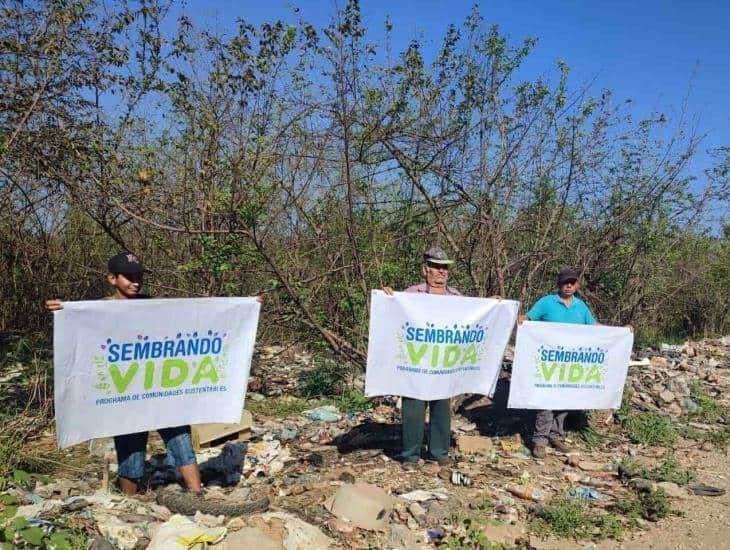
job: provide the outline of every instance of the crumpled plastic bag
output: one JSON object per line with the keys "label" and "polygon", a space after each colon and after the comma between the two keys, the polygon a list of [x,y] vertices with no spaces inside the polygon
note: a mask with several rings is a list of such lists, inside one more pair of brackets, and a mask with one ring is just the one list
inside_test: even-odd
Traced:
{"label": "crumpled plastic bag", "polygon": [[224,527],[209,528],[200,526],[184,516],[177,514],[171,517],[168,521],[158,527],[149,545],[147,550],[187,550],[199,544],[216,545],[224,540],[228,530]]}

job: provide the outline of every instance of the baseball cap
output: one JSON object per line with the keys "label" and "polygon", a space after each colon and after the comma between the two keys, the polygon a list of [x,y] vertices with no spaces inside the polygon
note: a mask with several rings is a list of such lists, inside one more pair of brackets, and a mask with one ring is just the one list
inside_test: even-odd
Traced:
{"label": "baseball cap", "polygon": [[449,259],[444,251],[440,247],[432,246],[426,250],[424,254],[424,262],[442,265],[450,265],[454,263],[454,261]]}
{"label": "baseball cap", "polygon": [[108,264],[108,269],[109,273],[120,274],[140,274],[146,271],[144,267],[136,256],[129,252],[122,252],[109,259]]}
{"label": "baseball cap", "polygon": [[558,285],[561,285],[567,282],[572,281],[577,281],[579,278],[579,274],[573,269],[569,268],[565,268],[559,272],[558,277]]}

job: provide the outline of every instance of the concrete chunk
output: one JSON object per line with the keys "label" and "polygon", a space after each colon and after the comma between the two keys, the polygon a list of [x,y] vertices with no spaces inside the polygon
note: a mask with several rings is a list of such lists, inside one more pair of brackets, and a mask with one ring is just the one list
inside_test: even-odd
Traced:
{"label": "concrete chunk", "polygon": [[384,529],[389,522],[393,509],[393,498],[380,488],[371,484],[357,483],[355,484],[346,484],[340,487],[335,495],[325,503],[325,507],[336,517],[349,520],[358,527],[370,530],[377,530]]}
{"label": "concrete chunk", "polygon": [[493,444],[491,439],[483,436],[471,435],[463,435],[458,437],[457,445],[460,452],[466,455],[487,455],[493,450]]}

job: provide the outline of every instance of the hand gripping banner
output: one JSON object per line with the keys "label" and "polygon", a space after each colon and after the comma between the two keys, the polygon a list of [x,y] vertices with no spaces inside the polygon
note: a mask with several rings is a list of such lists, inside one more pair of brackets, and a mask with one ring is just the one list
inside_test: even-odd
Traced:
{"label": "hand gripping banner", "polygon": [[592,325],[584,325],[525,321],[517,330],[515,355],[512,370],[508,408],[560,410],[614,409],[620,407],[633,341],[633,335],[629,328]]}
{"label": "hand gripping banner", "polygon": [[519,305],[517,301],[405,293],[396,292],[392,297],[380,291],[372,291],[366,379],[366,396],[397,395],[426,400],[442,399],[465,393],[489,394],[493,392],[496,379],[499,373],[504,350],[515,322]]}
{"label": "hand gripping banner", "polygon": [[260,306],[255,298],[206,298],[202,299],[160,299],[65,302],[62,310],[54,313],[54,368],[55,402],[58,444],[62,448],[93,438],[132,433],[160,428],[203,423],[235,423],[240,421],[256,335]]}

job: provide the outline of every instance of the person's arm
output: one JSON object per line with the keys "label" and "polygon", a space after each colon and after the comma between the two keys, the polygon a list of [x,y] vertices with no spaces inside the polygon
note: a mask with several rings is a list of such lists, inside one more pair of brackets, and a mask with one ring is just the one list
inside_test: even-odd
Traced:
{"label": "person's arm", "polygon": [[533,306],[527,313],[526,315],[522,315],[518,316],[518,324],[522,324],[526,320],[537,321],[541,320],[543,315],[544,303],[542,298],[533,305]]}
{"label": "person's arm", "polygon": [[598,324],[589,307],[586,304],[585,309],[585,313],[584,324],[590,325],[594,325]]}
{"label": "person's arm", "polygon": [[52,312],[57,311],[63,309],[63,303],[58,299],[50,299],[46,300],[45,305],[46,309]]}

